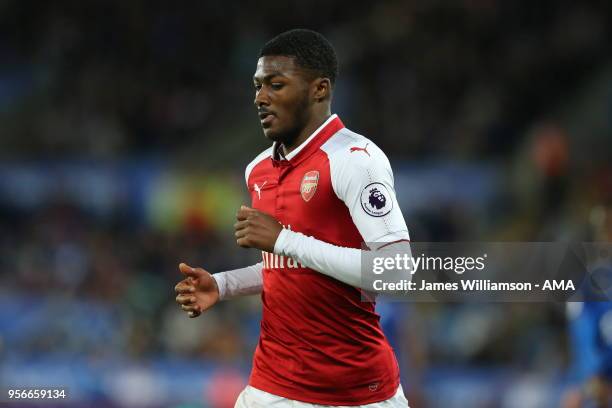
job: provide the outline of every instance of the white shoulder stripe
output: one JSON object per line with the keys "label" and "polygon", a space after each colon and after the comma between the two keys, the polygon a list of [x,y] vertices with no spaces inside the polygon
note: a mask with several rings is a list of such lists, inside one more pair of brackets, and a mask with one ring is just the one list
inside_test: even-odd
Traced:
{"label": "white shoulder stripe", "polygon": [[[393,175],[389,161],[383,151],[369,139],[347,129],[342,129],[323,144],[320,149],[325,152],[329,161],[331,184],[333,190],[337,197],[346,204],[352,219],[365,242],[390,239],[398,236],[402,239],[409,239],[406,225],[394,191]],[[375,189],[383,198],[381,207],[371,204],[370,197]]]}
{"label": "white shoulder stripe", "polygon": [[369,142],[369,140],[365,137],[349,130],[347,128],[343,128],[334,135],[321,146],[321,150],[323,150],[329,156],[341,149],[349,147],[356,143],[363,141]]}
{"label": "white shoulder stripe", "polygon": [[262,152],[252,161],[247,165],[245,172],[245,182],[248,186],[248,181],[250,174],[255,166],[265,159],[269,157],[271,157],[272,151],[273,146],[272,146]]}

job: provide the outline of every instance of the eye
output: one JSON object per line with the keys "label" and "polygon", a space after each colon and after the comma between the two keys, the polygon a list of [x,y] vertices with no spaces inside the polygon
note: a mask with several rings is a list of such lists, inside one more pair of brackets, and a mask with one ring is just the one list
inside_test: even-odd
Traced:
{"label": "eye", "polygon": [[282,83],[271,83],[271,86],[273,90],[278,90],[283,89],[281,88],[285,85]]}
{"label": "eye", "polygon": [[259,91],[261,89],[262,85],[260,84],[254,84],[254,87],[256,91]]}

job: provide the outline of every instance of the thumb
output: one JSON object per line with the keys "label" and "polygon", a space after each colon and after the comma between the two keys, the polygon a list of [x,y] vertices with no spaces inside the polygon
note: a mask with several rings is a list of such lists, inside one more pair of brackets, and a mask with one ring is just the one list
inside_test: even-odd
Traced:
{"label": "thumb", "polygon": [[243,221],[247,219],[250,213],[254,213],[258,211],[254,209],[247,206],[243,204],[244,205],[241,205],[239,210],[236,215],[237,220],[239,221]]}
{"label": "thumb", "polygon": [[179,265],[179,269],[181,273],[188,277],[192,277],[196,278],[200,277],[201,273],[195,268],[193,268],[188,265],[184,263],[180,263]]}

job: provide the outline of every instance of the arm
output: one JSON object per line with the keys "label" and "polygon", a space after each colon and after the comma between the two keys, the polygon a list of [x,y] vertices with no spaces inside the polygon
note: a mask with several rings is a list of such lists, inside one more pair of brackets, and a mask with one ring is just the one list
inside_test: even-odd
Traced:
{"label": "arm", "polygon": [[[359,249],[336,246],[303,234],[283,229],[279,235],[274,248],[275,253],[287,256],[297,260],[305,266],[336,279],[349,285],[372,291],[372,287],[362,280],[361,267],[362,251]],[[409,242],[405,241],[392,242],[380,252],[410,252]],[[411,279],[411,274],[407,271],[405,279]]]}
{"label": "arm", "polygon": [[218,301],[234,297],[260,293],[262,289],[261,263],[244,268],[223,272],[213,275],[202,268],[193,268],[181,262],[179,269],[185,278],[175,286],[176,301],[191,318],[196,317],[216,304]]}
{"label": "arm", "polygon": [[262,274],[263,265],[262,262],[243,268],[221,272],[211,275],[217,284],[219,293],[219,300],[223,300],[230,299],[235,297],[251,295],[261,293],[263,285]]}

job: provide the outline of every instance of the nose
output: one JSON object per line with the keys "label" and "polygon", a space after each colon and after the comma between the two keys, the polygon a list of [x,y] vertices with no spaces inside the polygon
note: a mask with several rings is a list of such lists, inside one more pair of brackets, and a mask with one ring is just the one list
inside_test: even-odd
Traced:
{"label": "nose", "polygon": [[267,93],[265,90],[265,86],[262,86],[256,93],[254,101],[255,106],[258,107],[265,106],[263,105],[269,106],[270,104],[269,98]]}

